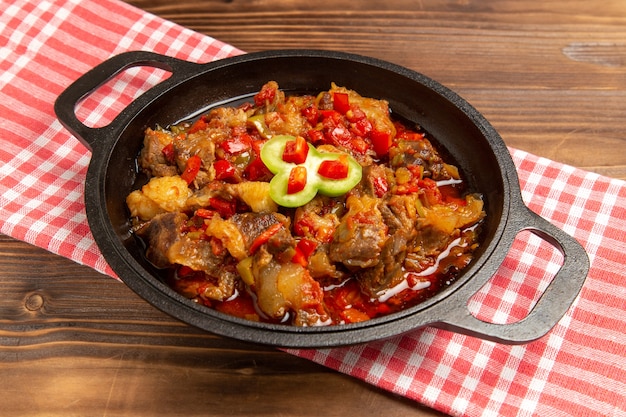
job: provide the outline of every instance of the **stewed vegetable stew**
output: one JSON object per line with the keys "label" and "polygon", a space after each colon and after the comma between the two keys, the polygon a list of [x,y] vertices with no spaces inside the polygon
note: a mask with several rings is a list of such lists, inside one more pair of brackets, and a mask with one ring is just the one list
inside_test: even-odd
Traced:
{"label": "stewed vegetable stew", "polygon": [[422,302],[452,283],[470,262],[479,242],[479,228],[484,215],[482,195],[468,192],[461,174],[452,161],[445,160],[426,131],[392,116],[387,101],[363,97],[356,92],[333,84],[317,95],[286,95],[273,80],[265,84],[251,101],[235,107],[218,107],[194,120],[166,127],[147,128],[137,164],[150,180],[126,197],[134,233],[146,243],[146,259],[166,272],[166,283],[179,293],[203,305],[225,313],[250,320],[306,326],[329,325],[359,322],[398,311]]}

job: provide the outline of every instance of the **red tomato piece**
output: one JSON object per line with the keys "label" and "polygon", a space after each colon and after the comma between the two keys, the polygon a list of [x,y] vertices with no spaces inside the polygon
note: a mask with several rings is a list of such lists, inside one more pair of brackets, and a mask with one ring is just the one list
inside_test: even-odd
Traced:
{"label": "red tomato piece", "polygon": [[353,123],[366,119],[366,115],[361,108],[356,105],[351,105],[350,108],[350,112],[349,110],[346,114],[346,118],[352,123]]}
{"label": "red tomato piece", "polygon": [[259,318],[254,306],[254,302],[251,297],[242,295],[240,295],[232,299],[226,301],[220,302],[215,305],[216,310],[226,314],[250,320],[258,320]]}
{"label": "red tomato piece", "polygon": [[263,139],[253,140],[251,144],[253,152],[253,156],[250,162],[244,170],[244,174],[247,179],[251,181],[269,181],[273,175],[269,169],[265,165],[260,157],[260,153],[262,145],[267,141]]}
{"label": "red tomato piece", "polygon": [[308,154],[309,148],[307,143],[305,139],[301,136],[297,136],[295,140],[291,141],[287,141],[283,153],[282,157],[283,161],[291,163],[300,164],[305,162]]}
{"label": "red tomato piece", "polygon": [[190,157],[187,161],[186,166],[184,171],[181,175],[181,178],[185,180],[187,184],[191,184],[195,179],[200,169],[202,162],[201,158],[196,155]]}
{"label": "red tomato piece", "polygon": [[303,217],[295,223],[293,228],[295,235],[302,236],[306,235],[308,233],[313,234],[315,231],[315,224],[313,220],[309,217]]}
{"label": "red tomato piece", "polygon": [[318,174],[325,178],[337,180],[347,178],[349,169],[345,157],[341,157],[337,160],[326,160],[322,161],[318,169]]}
{"label": "red tomato piece", "polygon": [[291,169],[289,176],[287,187],[287,194],[294,194],[304,189],[306,185],[307,181],[307,169],[303,166],[299,165]]}
{"label": "red tomato piece", "polygon": [[365,154],[369,147],[366,141],[362,138],[353,134],[346,125],[346,121],[344,117],[333,109],[329,111],[323,111],[324,118],[322,122],[324,131],[325,142],[336,146],[343,147],[360,154]]}

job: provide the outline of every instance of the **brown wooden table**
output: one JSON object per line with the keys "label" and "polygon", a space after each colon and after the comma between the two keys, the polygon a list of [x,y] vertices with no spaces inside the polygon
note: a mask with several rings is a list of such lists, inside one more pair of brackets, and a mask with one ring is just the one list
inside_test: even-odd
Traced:
{"label": "brown wooden table", "polygon": [[[486,115],[510,146],[608,176],[626,179],[626,1],[604,0],[601,5],[584,0],[449,0],[359,0],[234,0],[214,1],[128,0],[132,4],[184,26],[212,36],[246,51],[285,48],[320,48],[358,53],[392,61],[423,73],[454,89]],[[315,416],[439,415],[431,410],[315,364],[271,348],[242,343],[208,334],[183,324],[156,310],[120,283],[70,261],[4,236],[0,236],[0,416],[38,415],[43,416],[254,415]]]}

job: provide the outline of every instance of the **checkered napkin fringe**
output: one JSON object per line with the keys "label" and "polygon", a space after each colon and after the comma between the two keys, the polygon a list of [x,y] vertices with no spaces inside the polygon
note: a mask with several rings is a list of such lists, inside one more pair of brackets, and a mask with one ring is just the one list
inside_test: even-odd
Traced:
{"label": "checkered napkin fringe", "polygon": [[[304,357],[453,415],[481,416],[626,415],[626,269],[623,260],[626,238],[626,183],[510,149],[519,174],[523,196],[530,208],[582,242],[589,255],[592,269],[578,299],[554,329],[542,339],[523,346],[508,346],[427,327],[389,340],[352,347],[321,350],[289,350],[292,354]],[[232,46],[181,27],[116,0],[51,0],[46,2],[3,0],[0,17],[0,231],[115,277],[96,246],[88,228],[83,206],[84,182],[90,154],[80,142],[69,135],[54,116],[53,104],[58,94],[82,74],[109,57],[128,50],[148,50],[196,62],[206,62],[242,53]],[[536,236],[520,233],[498,273],[470,300],[469,309],[479,318],[498,323],[507,323],[524,317],[561,264],[562,255]],[[104,126],[133,99],[165,76],[157,69],[136,68],[125,72],[82,102],[76,113],[87,126]]]}

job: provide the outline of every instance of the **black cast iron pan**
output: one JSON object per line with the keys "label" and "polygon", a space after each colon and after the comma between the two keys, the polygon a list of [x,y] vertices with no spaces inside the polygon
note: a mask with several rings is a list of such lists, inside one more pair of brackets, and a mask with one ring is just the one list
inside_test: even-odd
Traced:
{"label": "black cast iron pan", "polygon": [[[147,52],[130,52],[112,57],[81,77],[62,93],[55,104],[55,111],[62,124],[92,151],[85,187],[85,201],[88,220],[95,239],[110,266],[129,287],[156,307],[185,322],[214,333],[242,340],[284,347],[327,347],[354,344],[385,338],[430,325],[502,343],[517,344],[529,342],[546,334],[565,313],[582,287],[589,267],[586,253],[574,239],[528,209],[522,200],[515,168],[505,145],[498,134],[479,112],[453,92],[428,77],[402,67],[367,57],[327,51],[293,50],[253,53],[201,65]],[[484,194],[487,214],[480,248],[473,262],[459,279],[434,297],[417,306],[388,316],[354,324],[307,328],[251,322],[226,315],[198,305],[176,293],[158,279],[158,275],[142,255],[142,247],[130,232],[125,200],[136,180],[136,157],[142,145],[144,129],[159,124],[163,126],[189,118],[214,106],[234,103],[250,97],[268,80],[276,80],[287,93],[315,93],[327,89],[333,81],[365,96],[388,100],[394,113],[425,128],[456,162],[469,182],[470,190]],[[526,319],[510,324],[485,323],[472,316],[467,307],[468,300],[493,276],[506,256],[515,237],[522,229],[533,232],[562,252],[565,262]],[[107,126],[100,128],[87,127],[76,118],[75,109],[79,102],[121,71],[136,66],[156,67],[172,72],[168,79],[153,87],[129,105]]]}

